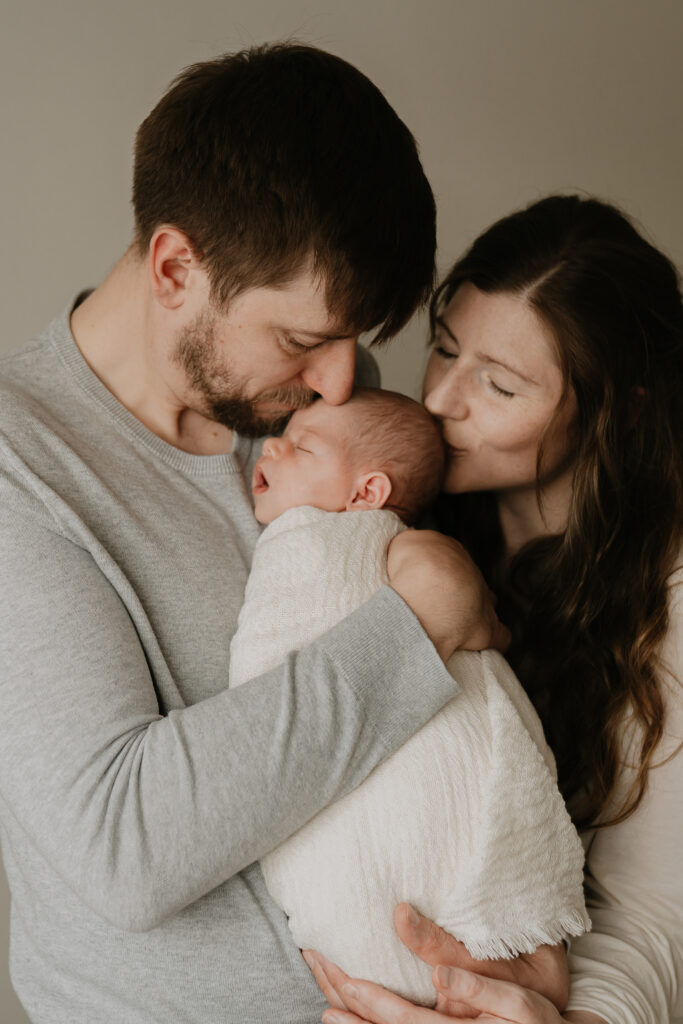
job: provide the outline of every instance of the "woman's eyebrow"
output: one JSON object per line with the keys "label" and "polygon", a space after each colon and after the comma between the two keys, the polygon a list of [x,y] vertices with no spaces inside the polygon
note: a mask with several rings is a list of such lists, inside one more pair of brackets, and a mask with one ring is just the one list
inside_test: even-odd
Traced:
{"label": "woman's eyebrow", "polygon": [[534,385],[538,385],[538,381],[530,377],[515,367],[498,358],[490,356],[483,352],[475,352],[476,357],[487,364],[492,364],[500,366],[504,369],[528,383]]}
{"label": "woman's eyebrow", "polygon": [[441,317],[436,317],[435,320],[436,324],[443,329],[448,336],[455,342],[457,343],[457,339],[455,335],[445,322]]}
{"label": "woman's eyebrow", "polygon": [[[517,368],[498,358],[493,357],[484,352],[477,351],[475,355],[478,359],[490,365],[493,364],[498,365],[528,383],[534,385],[538,385],[538,381],[530,377]],[[435,321],[456,344],[459,344],[457,337],[441,317],[436,317]]]}

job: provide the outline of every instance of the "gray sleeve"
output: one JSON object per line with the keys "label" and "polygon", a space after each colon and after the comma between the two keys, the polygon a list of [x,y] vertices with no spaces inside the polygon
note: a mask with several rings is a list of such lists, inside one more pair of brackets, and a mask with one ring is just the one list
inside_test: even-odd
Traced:
{"label": "gray sleeve", "polygon": [[87,552],[52,531],[30,512],[5,526],[0,508],[0,692],[0,796],[35,845],[64,880],[92,909],[121,929],[150,930],[276,846],[323,807],[354,787],[453,696],[456,686],[411,612],[394,591],[387,587],[322,638],[250,684],[162,717],[143,650],[126,608]]}

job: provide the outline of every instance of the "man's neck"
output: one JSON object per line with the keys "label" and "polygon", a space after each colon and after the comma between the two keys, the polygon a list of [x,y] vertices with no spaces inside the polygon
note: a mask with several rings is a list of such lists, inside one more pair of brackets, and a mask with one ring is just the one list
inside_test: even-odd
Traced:
{"label": "man's neck", "polygon": [[116,399],[147,428],[167,443],[193,454],[210,455],[230,452],[233,440],[232,431],[208,419],[188,406],[182,394],[184,381],[180,369],[172,363],[170,338],[163,338],[147,279],[147,265],[131,249],[126,252],[102,283],[74,310],[71,316],[71,329],[77,345],[90,368]]}

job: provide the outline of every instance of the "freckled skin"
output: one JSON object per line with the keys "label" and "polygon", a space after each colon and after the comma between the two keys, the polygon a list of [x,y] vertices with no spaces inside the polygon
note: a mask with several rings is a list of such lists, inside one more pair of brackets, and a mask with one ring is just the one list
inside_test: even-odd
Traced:
{"label": "freckled skin", "polygon": [[560,409],[563,382],[553,334],[533,309],[519,296],[506,293],[484,293],[468,282],[460,287],[442,315],[441,324],[426,370],[423,393],[426,408],[440,419],[449,454],[445,490],[454,493],[482,490],[535,492],[538,443],[556,412],[558,417],[544,443],[543,473],[549,480],[566,468],[571,456],[571,425],[576,415],[576,400],[572,391]]}

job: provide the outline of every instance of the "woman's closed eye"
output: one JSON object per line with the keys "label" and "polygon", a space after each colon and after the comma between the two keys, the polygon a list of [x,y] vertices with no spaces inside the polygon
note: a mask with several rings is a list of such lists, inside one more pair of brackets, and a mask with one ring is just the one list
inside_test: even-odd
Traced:
{"label": "woman's closed eye", "polygon": [[486,377],[486,384],[497,394],[504,397],[509,398],[515,397],[515,392],[503,388],[499,385],[490,377]]}
{"label": "woman's closed eye", "polygon": [[447,359],[456,359],[459,355],[459,345],[457,339],[441,319],[436,319],[431,339],[432,349],[435,352],[442,358]]}

